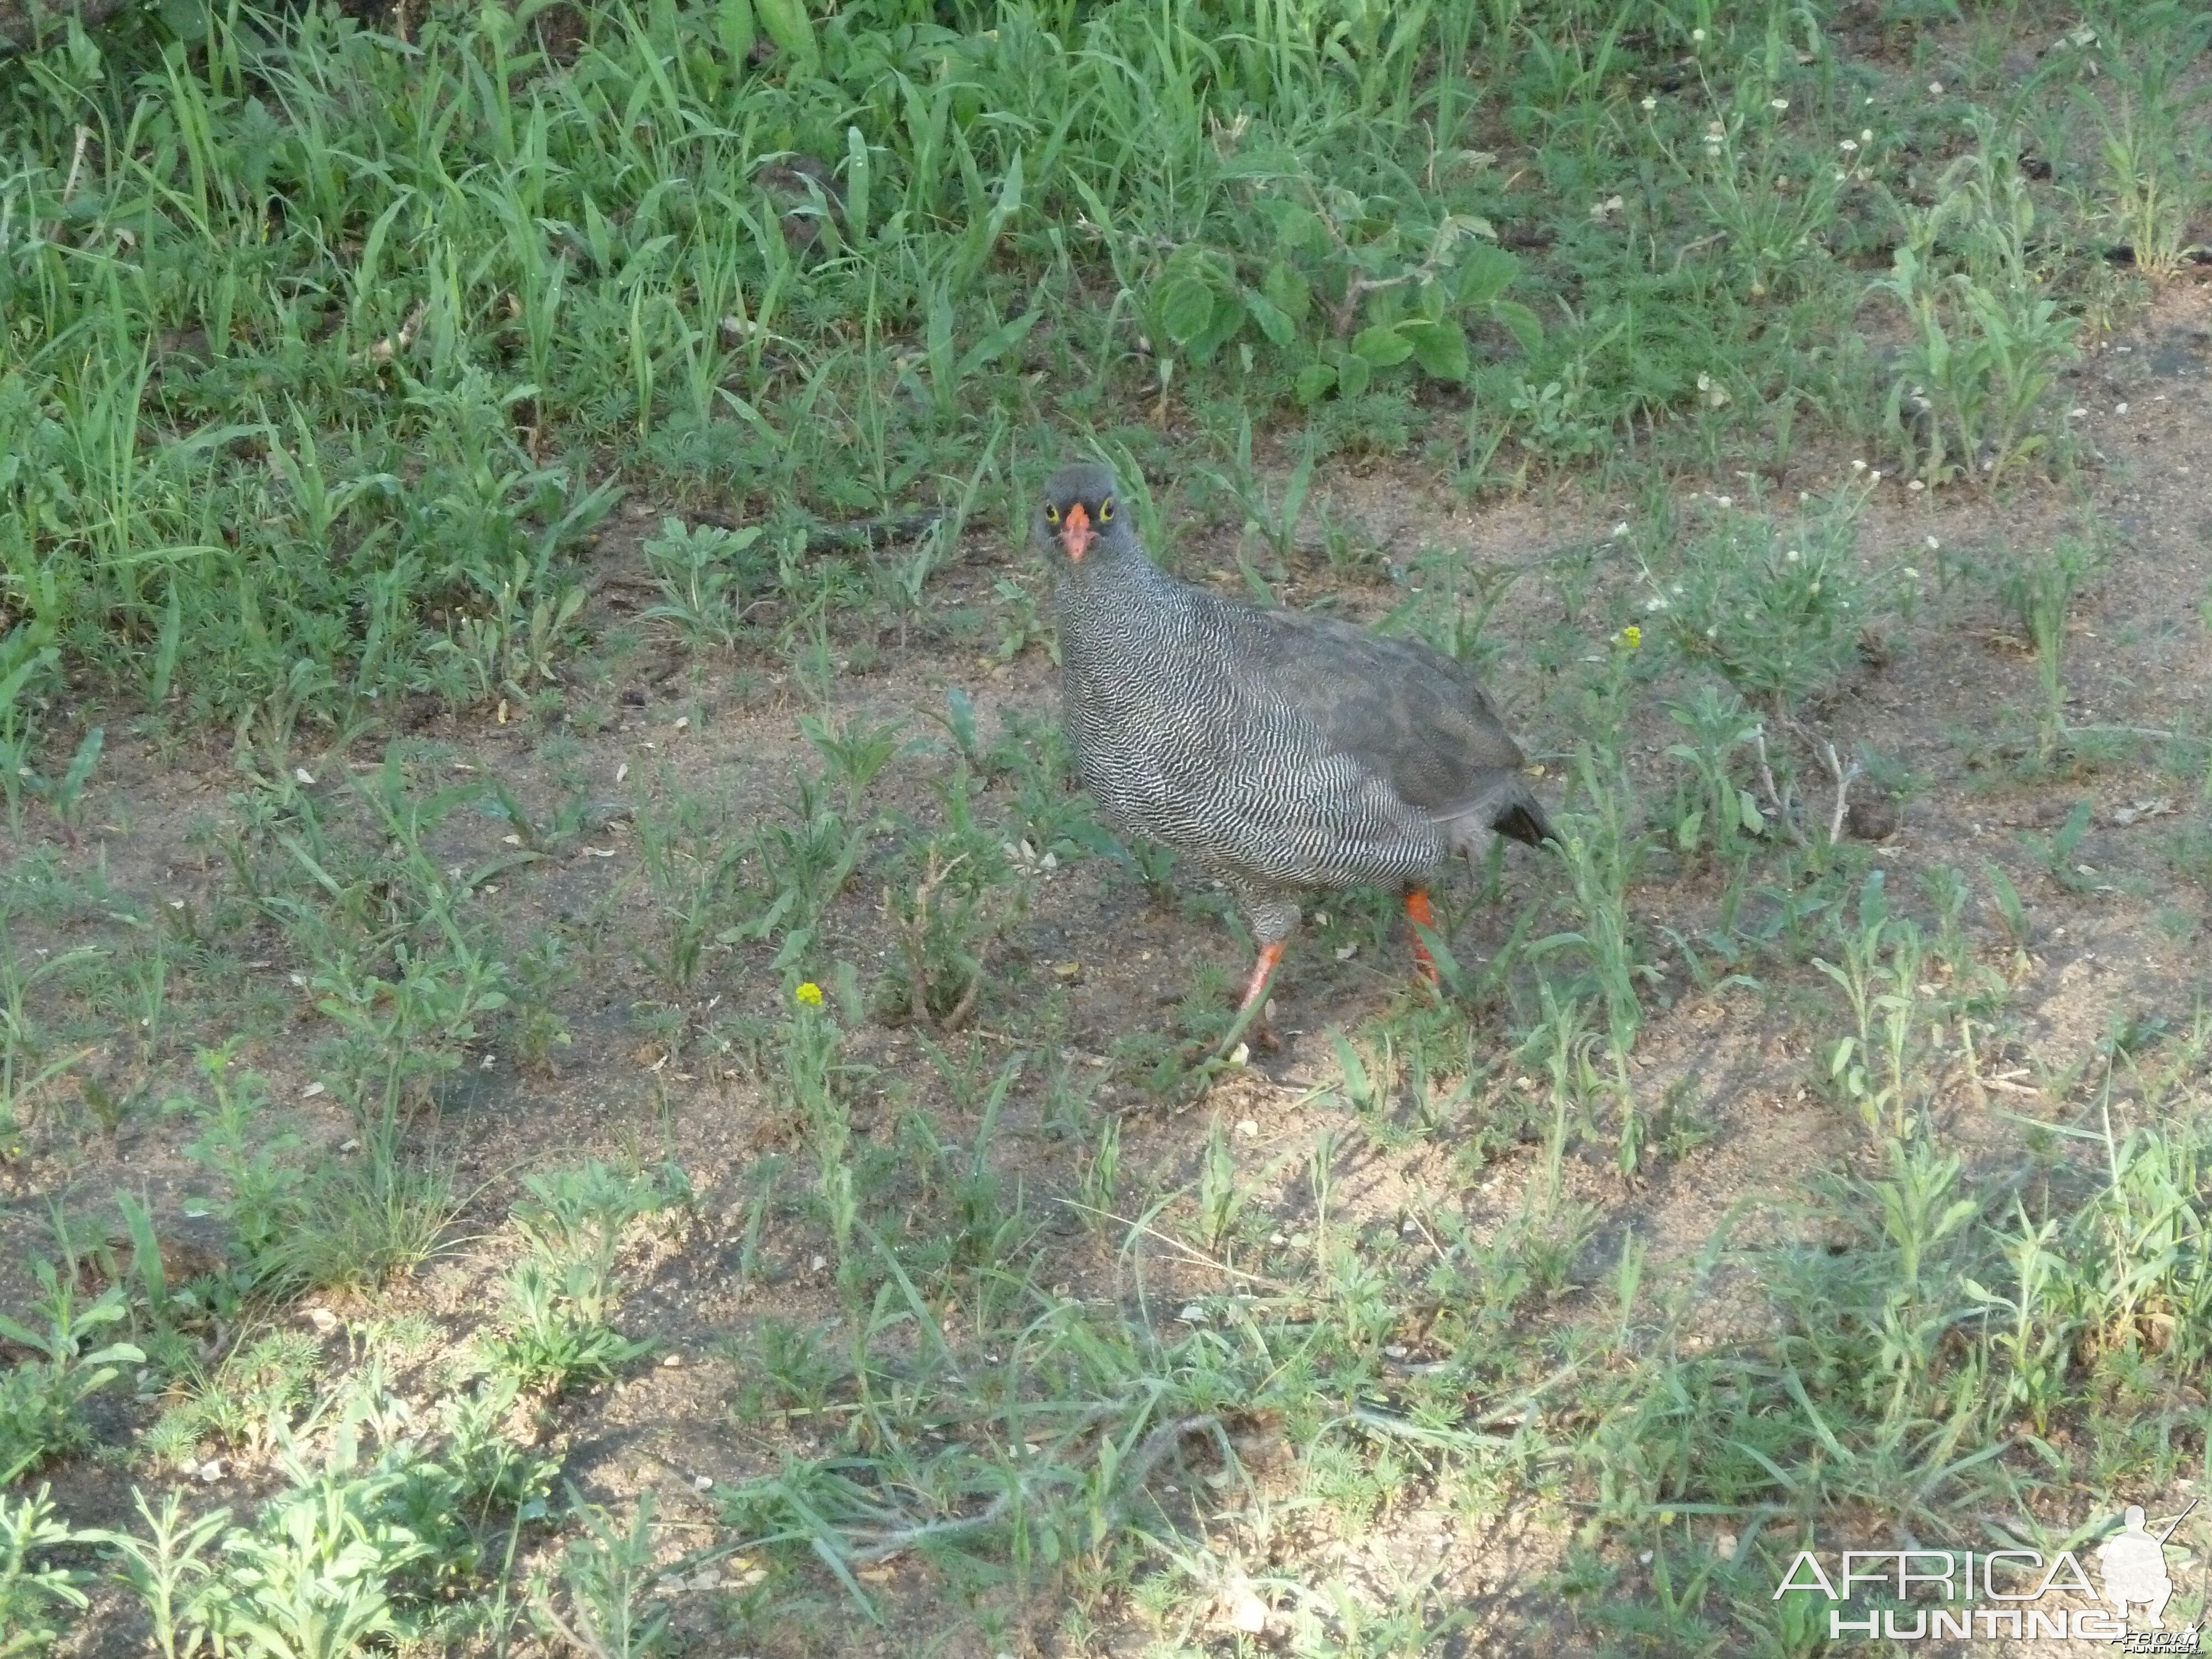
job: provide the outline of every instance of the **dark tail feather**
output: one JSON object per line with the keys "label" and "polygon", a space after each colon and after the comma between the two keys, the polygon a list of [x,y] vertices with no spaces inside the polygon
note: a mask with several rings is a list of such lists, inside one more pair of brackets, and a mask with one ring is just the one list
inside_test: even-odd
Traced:
{"label": "dark tail feather", "polygon": [[1558,836],[1541,808],[1533,799],[1525,797],[1507,803],[1492,820],[1492,828],[1498,833],[1533,847],[1540,847],[1547,840],[1558,840]]}

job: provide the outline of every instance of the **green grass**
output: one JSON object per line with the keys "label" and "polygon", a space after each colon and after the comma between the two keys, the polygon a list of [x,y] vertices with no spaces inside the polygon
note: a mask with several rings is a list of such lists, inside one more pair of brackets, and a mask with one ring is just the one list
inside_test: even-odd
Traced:
{"label": "green grass", "polygon": [[[2201,8],[1701,3],[1703,0],[1181,0],[533,4],[143,11],[0,66],[0,1161],[75,1171],[0,1340],[0,1653],[43,1651],[99,1604],[162,1654],[583,1650],[1448,1654],[1462,1640],[1640,1653],[1812,1653],[1825,1633],[1771,1590],[1796,1550],[2004,1537],[2051,1549],[2102,1510],[2204,1477],[2212,1024],[2185,996],[2125,1010],[2087,1048],[2045,1040],[2023,997],[2054,927],[2118,892],[2099,771],[2202,800],[2208,736],[2073,719],[2079,617],[2120,546],[2089,510],[2067,374],[2182,269],[2203,192]],[[1161,959],[1118,1030],[1085,1023],[1125,942],[1071,934],[1072,891],[1212,942],[1220,902],[1096,821],[1048,712],[1028,707],[1052,634],[1022,543],[1036,477],[1077,451],[1115,460],[1150,544],[1188,575],[1378,613],[1510,684],[1541,734],[1561,853],[1476,872],[1481,906],[1442,893],[1441,981],[1318,1037],[1322,1076],[1288,1104],[1206,1059],[1228,1024],[1223,969]],[[726,1384],[699,1434],[731,1454],[683,1516],[567,1460],[573,1440],[658,1373],[641,1289],[669,1261],[752,1300],[708,1345]],[[1700,1006],[1760,1032],[1823,1131],[1681,1237],[1637,1206],[1747,1121],[1727,1081],[1652,1050]],[[1836,709],[1861,665],[1897,650],[1953,651],[1990,616],[2033,656],[2032,685],[1939,760],[1854,750]],[[1926,768],[2075,788],[2072,817],[1887,867],[1842,831],[1853,803],[1932,787]],[[1510,568],[1378,534],[1334,486],[1365,475],[1484,510],[1528,501],[1593,530]],[[1297,946],[1301,1002],[1365,994],[1397,923],[1375,896],[1341,895]],[[1900,560],[1875,508],[2045,509],[2050,537]],[[467,1158],[533,1103],[604,1093],[605,1141],[487,1172]],[[705,776],[650,748],[732,706],[780,722],[782,759]],[[1510,1609],[1472,1606],[1469,1540],[1507,1519],[1552,1547]],[[703,1109],[678,1085],[708,1085],[754,1139],[712,1188],[687,1172]],[[223,805],[183,830],[121,755],[218,775]],[[2159,869],[2180,934],[2212,878],[2193,824]],[[181,1218],[133,1194],[125,1147],[179,1158]],[[253,1468],[252,1498],[217,1507],[179,1481],[228,1462]],[[72,1510],[95,1465],[121,1472],[135,1502],[93,1522]],[[221,1237],[215,1266],[176,1248],[180,1218]],[[140,810],[171,830],[152,868],[135,854]]]}

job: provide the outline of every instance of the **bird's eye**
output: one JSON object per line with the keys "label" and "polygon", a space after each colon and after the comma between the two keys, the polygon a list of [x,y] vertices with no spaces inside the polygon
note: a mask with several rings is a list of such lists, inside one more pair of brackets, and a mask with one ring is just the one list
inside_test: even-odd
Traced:
{"label": "bird's eye", "polygon": [[1054,506],[1048,505],[1045,508],[1045,516],[1048,524],[1056,525],[1060,521],[1060,511]]}
{"label": "bird's eye", "polygon": [[1102,524],[1111,520],[1114,514],[1114,503],[1111,497],[1101,502],[1099,512],[1099,518]]}

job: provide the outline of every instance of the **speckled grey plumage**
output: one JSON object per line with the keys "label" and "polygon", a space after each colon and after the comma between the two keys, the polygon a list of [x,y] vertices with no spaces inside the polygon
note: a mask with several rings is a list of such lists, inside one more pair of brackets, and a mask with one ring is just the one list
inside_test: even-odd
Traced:
{"label": "speckled grey plumage", "polygon": [[[1063,722],[1087,787],[1117,830],[1156,839],[1202,863],[1239,896],[1261,946],[1283,940],[1297,924],[1300,896],[1314,890],[1423,883],[1452,851],[1480,852],[1494,831],[1536,845],[1553,833],[1523,775],[1524,755],[1468,670],[1418,641],[1380,636],[1341,620],[1239,603],[1174,579],[1149,560],[1124,509],[1099,520],[1119,489],[1107,467],[1065,466],[1048,481],[1035,526],[1049,564],[1062,668]],[[1082,558],[1072,560],[1054,530],[1078,503],[1098,532]]]}

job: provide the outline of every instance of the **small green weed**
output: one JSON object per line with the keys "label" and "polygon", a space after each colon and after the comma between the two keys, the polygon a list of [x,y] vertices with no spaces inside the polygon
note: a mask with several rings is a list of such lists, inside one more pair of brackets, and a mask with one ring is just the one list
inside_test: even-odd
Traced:
{"label": "small green weed", "polygon": [[30,1326],[0,1313],[0,1337],[37,1355],[0,1375],[0,1486],[8,1484],[50,1459],[76,1450],[89,1442],[90,1432],[81,1414],[83,1403],[120,1376],[122,1366],[144,1364],[143,1350],[126,1340],[87,1348],[94,1333],[128,1319],[125,1290],[115,1285],[81,1306],[73,1273],[58,1273],[52,1262],[39,1258],[30,1265],[40,1294]]}
{"label": "small green weed", "polygon": [[764,551],[755,551],[762,532],[757,525],[735,531],[703,525],[690,525],[673,517],[664,520],[659,534],[645,541],[643,552],[663,595],[660,602],[647,609],[643,615],[675,623],[686,642],[696,647],[734,646],[745,635],[747,610],[774,573]]}
{"label": "small green weed", "polygon": [[1885,421],[1917,479],[1932,487],[1967,477],[1995,486],[2008,471],[2051,444],[2047,400],[2062,367],[2075,355],[2076,321],[2047,290],[2030,252],[2036,210],[2009,146],[1987,120],[1978,128],[1978,148],[1953,163],[1937,185],[1934,204],[1923,211],[1905,210],[1905,236],[1895,252],[1892,273],[1875,286],[1905,308],[1914,332],[1903,373],[1893,383]]}
{"label": "small green weed", "polygon": [[1861,631],[1880,615],[1856,568],[1854,521],[1864,490],[1847,486],[1792,524],[1782,526],[1757,514],[1723,508],[1709,532],[1686,555],[1678,575],[1662,581],[1652,578],[1653,605],[1683,655],[1711,665],[1745,700],[1787,722],[1806,699],[1827,688],[1852,659]]}
{"label": "small green weed", "polygon": [[486,1342],[485,1355],[498,1374],[546,1398],[556,1396],[577,1382],[605,1379],[649,1350],[651,1345],[623,1338],[610,1322],[620,1298],[615,1270],[618,1254],[631,1224],[681,1202],[689,1185],[678,1169],[623,1176],[594,1160],[579,1169],[526,1177],[528,1197],[515,1206],[513,1219],[528,1249],[509,1273],[502,1328]]}
{"label": "small green weed", "polygon": [[2039,697],[2038,714],[2038,754],[2046,763],[2055,757],[2064,738],[2067,692],[2064,677],[2065,643],[2073,603],[2097,562],[2093,548],[2075,538],[2062,538],[2045,551],[2025,556],[1999,577],[1999,592],[2006,610],[2033,645],[2037,662]]}
{"label": "small green weed", "polygon": [[569,1492],[569,1513],[586,1528],[587,1536],[571,1541],[558,1569],[566,1605],[565,1613],[543,1592],[532,1606],[538,1619],[579,1651],[611,1659],[647,1659],[667,1646],[669,1608],[648,1603],[656,1576],[651,1492],[641,1494],[630,1525],[623,1528],[584,1502],[572,1487]]}
{"label": "small green weed", "polygon": [[48,1650],[63,1636],[73,1613],[89,1605],[82,1584],[88,1576],[45,1559],[50,1551],[103,1541],[104,1534],[77,1532],[58,1516],[50,1499],[50,1488],[44,1484],[27,1498],[12,1498],[0,1492],[0,1653],[31,1656]]}
{"label": "small green weed", "polygon": [[2078,851],[2094,823],[2094,801],[2085,799],[2076,803],[2063,823],[2047,836],[2025,830],[2015,832],[2018,842],[2035,855],[2057,886],[2069,893],[2083,893],[2094,890],[2099,872],[2078,860]]}

